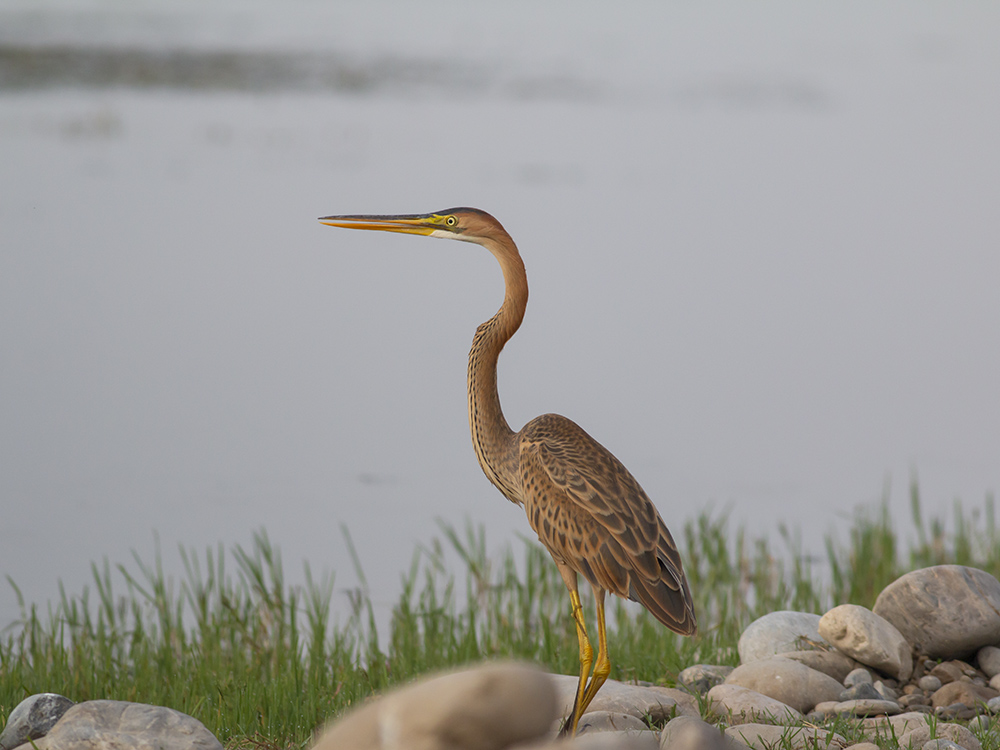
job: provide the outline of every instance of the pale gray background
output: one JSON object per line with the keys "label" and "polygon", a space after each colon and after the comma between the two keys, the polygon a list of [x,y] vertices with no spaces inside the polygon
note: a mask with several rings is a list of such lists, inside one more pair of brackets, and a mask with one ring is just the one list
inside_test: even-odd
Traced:
{"label": "pale gray background", "polygon": [[[132,548],[150,560],[157,531],[171,575],[179,571],[175,545],[246,544],[261,526],[283,550],[289,577],[301,581],[301,561],[337,573],[337,611],[346,611],[344,589],[357,584],[337,526],[349,526],[384,616],[416,545],[435,536],[435,517],[486,523],[492,550],[514,544],[527,523],[481,476],[467,434],[464,360],[475,326],[494,312],[503,297],[499,270],[486,252],[469,244],[325,229],[314,218],[340,212],[418,212],[469,204],[493,212],[520,243],[533,293],[524,326],[501,359],[500,393],[513,426],[549,410],[571,416],[617,454],[638,477],[676,533],[703,508],[732,508],[732,520],[773,536],[780,521],[801,530],[807,551],[821,554],[824,533],[842,531],[855,506],[876,503],[888,482],[898,526],[908,528],[907,484],[916,471],[929,512],[948,513],[955,497],[974,507],[1000,485],[1000,5],[991,2],[669,3],[494,2],[24,2],[0,2],[0,43],[130,48],[320,52],[361,73],[354,86],[263,92],[59,87],[0,91],[0,569],[41,605],[57,596],[56,580],[79,592],[94,560],[126,561]],[[17,616],[13,590],[0,584],[0,623]]]}

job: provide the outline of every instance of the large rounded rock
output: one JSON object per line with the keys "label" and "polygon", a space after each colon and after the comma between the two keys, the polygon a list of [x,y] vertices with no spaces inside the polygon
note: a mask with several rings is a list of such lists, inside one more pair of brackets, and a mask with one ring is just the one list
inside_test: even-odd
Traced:
{"label": "large rounded rock", "polygon": [[824,642],[818,631],[820,615],[791,611],[777,611],[762,616],[749,625],[741,635],[737,647],[741,663],[744,664],[771,657],[784,652],[801,651],[829,645]]}
{"label": "large rounded rock", "polygon": [[775,657],[738,666],[726,679],[726,684],[738,685],[755,691],[779,701],[803,713],[810,712],[817,703],[838,700],[844,685],[827,675],[790,659]]}
{"label": "large rounded rock", "polygon": [[843,684],[849,674],[859,667],[859,663],[836,650],[827,651],[819,650],[787,652],[778,654],[777,656],[798,661],[806,666],[828,675]]}
{"label": "large rounded rock", "polygon": [[834,750],[846,748],[847,742],[843,737],[829,730],[809,726],[797,727],[783,727],[759,724],[745,724],[730,727],[725,730],[726,735],[756,750],[769,750],[773,748],[788,748],[792,750],[815,750],[819,748]]}
{"label": "large rounded rock", "polygon": [[996,690],[964,681],[956,681],[944,685],[931,696],[931,705],[936,708],[949,706],[958,703],[973,707],[979,704],[984,704],[1000,695]]}
{"label": "large rounded rock", "polygon": [[33,739],[42,738],[75,703],[64,696],[52,693],[43,693],[30,696],[19,703],[9,714],[6,725],[0,735],[0,750],[10,750]]}
{"label": "large rounded rock", "polygon": [[869,739],[878,740],[890,737],[898,737],[920,726],[926,726],[928,722],[927,715],[919,712],[912,711],[894,716],[883,716],[861,719],[861,730]]}
{"label": "large rounded rock", "polygon": [[222,750],[222,745],[201,722],[187,715],[169,708],[121,701],[97,700],[77,704],[69,708],[45,736],[21,746],[22,750],[116,750],[123,747],[135,750]]}
{"label": "large rounded rock", "polygon": [[932,731],[938,738],[950,740],[966,750],[981,750],[981,743],[970,730],[963,726],[951,723],[939,722],[933,727],[925,724],[905,733],[898,738],[900,748],[921,748],[931,740]]}
{"label": "large rounded rock", "polygon": [[954,565],[941,565],[910,572],[897,579],[880,593],[873,608],[874,612],[889,621],[916,650],[934,658],[964,658],[984,646],[1000,643],[1000,582],[989,573],[970,567]]}
{"label": "large rounded rock", "polygon": [[763,722],[786,724],[802,721],[804,717],[801,713],[788,705],[756,691],[736,685],[723,684],[712,687],[707,696],[710,712],[732,724]]}
{"label": "large rounded rock", "polygon": [[[572,738],[546,739],[526,744],[516,744],[516,750],[659,750],[659,744],[654,731],[644,732],[601,732],[578,735]],[[403,745],[398,750],[410,750],[409,746]],[[452,746],[449,750],[460,750]]]}
{"label": "large rounded rock", "polygon": [[635,716],[627,713],[602,711],[587,711],[578,723],[577,733],[582,734],[605,732],[633,733],[640,732],[652,732],[648,724]]}
{"label": "large rounded rock", "polygon": [[846,715],[863,717],[900,714],[903,709],[894,701],[879,699],[856,699],[838,703],[831,710],[836,715]]}
{"label": "large rounded rock", "polygon": [[911,647],[896,628],[890,622],[864,607],[851,604],[845,604],[833,608],[821,617],[818,628],[820,635],[840,651],[861,663],[872,667],[900,681],[908,680],[913,670]]}
{"label": "large rounded rock", "polygon": [[[627,713],[641,719],[649,718],[654,722],[662,722],[676,715],[700,716],[696,699],[689,693],[675,689],[656,686],[642,686],[629,684],[609,679],[601,688],[587,710]],[[562,716],[568,715],[575,701],[578,685],[578,677],[567,675],[549,675],[556,689],[557,712]]]}
{"label": "large rounded rock", "polygon": [[726,735],[718,728],[700,719],[684,716],[679,716],[668,722],[662,731],[660,739],[660,750],[743,750],[744,746]]}
{"label": "large rounded rock", "polygon": [[555,689],[549,675],[529,665],[498,663],[426,679],[388,694],[361,707],[328,728],[314,745],[314,750],[385,750],[404,747],[410,750],[451,750],[456,747],[474,750],[495,750],[540,737],[547,732],[557,716]]}

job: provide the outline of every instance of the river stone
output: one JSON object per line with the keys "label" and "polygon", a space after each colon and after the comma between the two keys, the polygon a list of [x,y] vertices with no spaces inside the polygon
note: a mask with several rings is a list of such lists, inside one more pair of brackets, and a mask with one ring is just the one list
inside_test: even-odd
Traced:
{"label": "river stone", "polygon": [[793,708],[779,701],[753,690],[736,685],[723,683],[711,689],[707,696],[710,708],[713,714],[734,724],[758,722],[769,722],[781,724],[799,722],[803,720],[803,715]]}
{"label": "river stone", "polygon": [[879,694],[871,682],[860,682],[844,690],[839,696],[839,700],[843,701],[856,700],[883,700],[883,696]]}
{"label": "river stone", "polygon": [[732,671],[734,667],[717,665],[697,664],[682,670],[678,676],[678,681],[685,686],[703,695],[716,685],[721,684]]}
{"label": "river stone", "polygon": [[[509,750],[658,750],[659,744],[654,731],[639,732],[599,732],[575,736],[571,738],[549,739],[513,746]],[[449,746],[449,750],[465,750],[464,746]],[[397,750],[410,750],[408,745],[401,745]],[[346,747],[337,750],[354,750]]]}
{"label": "river stone", "polygon": [[37,739],[45,735],[75,702],[55,693],[43,693],[30,696],[19,703],[9,714],[6,725],[0,735],[0,750],[10,750],[32,739]]}
{"label": "river stone", "polygon": [[680,716],[668,722],[661,732],[659,750],[741,750],[745,746],[725,734],[718,728],[700,719],[684,716]]}
{"label": "river stone", "polygon": [[727,728],[726,735],[757,750],[770,750],[774,748],[787,748],[791,750],[838,750],[847,746],[846,740],[841,736],[830,731],[812,727],[786,727],[762,724],[744,724]]}
{"label": "river stone", "polygon": [[777,611],[765,615],[752,622],[742,633],[737,646],[741,663],[746,664],[762,659],[768,658],[784,652],[809,650],[815,648],[830,648],[818,633],[819,615],[792,611]]}
{"label": "river stone", "polygon": [[[647,716],[654,722],[662,722],[679,715],[700,716],[696,699],[690,694],[680,690],[656,686],[641,686],[608,680],[601,688],[587,710],[627,713],[644,720]],[[550,675],[556,690],[558,714],[566,717],[572,709],[578,685],[578,677],[567,675]]]}
{"label": "river stone", "polygon": [[121,701],[96,700],[79,703],[69,708],[45,736],[21,746],[22,750],[115,750],[122,748],[133,750],[222,750],[222,745],[199,721],[187,715],[169,708]]}
{"label": "river stone", "polygon": [[962,746],[956,743],[946,739],[933,739],[923,744],[921,750],[963,750]]}
{"label": "river stone", "polygon": [[1000,582],[989,573],[970,567],[954,565],[940,565],[907,573],[886,587],[879,595],[873,608],[874,612],[892,623],[914,649],[931,657],[964,658],[984,646],[1000,643]]}
{"label": "river stone", "polygon": [[849,674],[860,666],[856,661],[836,650],[809,650],[805,651],[782,652],[776,656],[792,659],[801,663],[808,667],[827,674],[842,684]]}
{"label": "river stone", "polygon": [[866,737],[874,741],[896,738],[918,727],[927,725],[928,720],[926,715],[915,711],[911,711],[894,716],[881,716],[861,719],[861,727]]}
{"label": "river stone", "polygon": [[864,607],[852,604],[845,604],[833,608],[823,615],[818,624],[819,634],[843,653],[863,664],[870,666],[898,680],[905,681],[912,675],[913,665],[910,645],[890,622]]}
{"label": "river stone", "polygon": [[902,713],[902,709],[896,702],[879,699],[855,699],[841,702],[837,704],[834,713],[838,715],[848,715],[860,717],[867,717],[881,715],[894,715]]}
{"label": "river stone", "polygon": [[862,742],[852,745],[848,746],[845,750],[880,750],[876,744],[869,742]]}
{"label": "river stone", "polygon": [[978,715],[968,722],[967,728],[976,735],[982,735],[988,732],[997,732],[996,720],[987,715]]}
{"label": "river stone", "polygon": [[[938,722],[936,726],[936,738],[951,740],[966,750],[982,750],[980,741],[965,727],[957,724]],[[899,748],[905,748],[909,747],[922,748],[931,738],[931,728],[925,722],[923,726],[919,726],[905,733],[899,737]]]}
{"label": "river stone", "polygon": [[899,697],[899,693],[887,684],[881,681],[876,681],[873,686],[883,700],[897,701]]}
{"label": "river stone", "polygon": [[973,707],[980,703],[986,703],[991,699],[997,697],[1000,693],[988,687],[983,687],[967,681],[955,681],[944,685],[931,695],[931,705],[936,708],[961,703],[967,706]]}
{"label": "river stone", "polygon": [[1000,673],[1000,648],[992,645],[988,645],[981,648],[977,654],[976,658],[979,668],[986,676],[989,679]]}
{"label": "river stone", "polygon": [[946,684],[955,681],[961,680],[964,673],[960,662],[954,661],[948,661],[935,665],[928,675],[936,677],[940,680],[942,684]]}
{"label": "river stone", "polygon": [[588,711],[578,722],[578,734],[613,731],[618,732],[646,732],[651,731],[649,726],[642,720],[631,714],[605,711]]}
{"label": "river stone", "polygon": [[913,706],[929,706],[929,698],[922,693],[911,693],[900,698],[897,702],[901,707],[906,708]]}
{"label": "river stone", "polygon": [[726,684],[738,685],[759,692],[794,708],[801,713],[807,713],[818,703],[823,701],[838,700],[843,688],[842,684],[829,676],[795,661],[778,657],[774,657],[739,666],[727,677]]}
{"label": "river stone", "polygon": [[932,711],[938,719],[946,721],[959,720],[968,720],[974,717],[978,714],[978,709],[962,703],[956,703],[949,705],[936,708]]}
{"label": "river stone", "polygon": [[557,716],[555,690],[549,675],[532,666],[518,663],[496,663],[424,679],[364,704],[327,728],[314,746],[312,750],[387,750],[405,747],[409,750],[451,750],[455,748],[474,750],[495,750],[546,735]]}
{"label": "river stone", "polygon": [[842,681],[846,688],[854,687],[860,684],[872,684],[873,680],[872,673],[866,668],[863,667],[852,670]]}
{"label": "river stone", "polygon": [[944,684],[940,678],[934,675],[928,675],[923,676],[918,680],[917,684],[921,689],[929,692],[933,692],[940,688]]}

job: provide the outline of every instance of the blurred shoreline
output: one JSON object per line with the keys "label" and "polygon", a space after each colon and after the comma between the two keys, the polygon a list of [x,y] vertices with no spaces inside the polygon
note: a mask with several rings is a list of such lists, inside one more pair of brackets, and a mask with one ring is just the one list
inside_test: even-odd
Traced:
{"label": "blurred shoreline", "polygon": [[305,92],[328,91],[361,93],[387,87],[427,86],[455,91],[475,92],[489,85],[489,75],[484,69],[469,65],[396,59],[382,59],[362,64],[331,53],[315,52],[303,53],[225,50],[113,48],[63,45],[53,46],[21,46],[0,44],[0,88],[5,90],[62,87],[102,88],[106,87],[165,88],[196,90],[230,90],[260,92],[289,91]]}

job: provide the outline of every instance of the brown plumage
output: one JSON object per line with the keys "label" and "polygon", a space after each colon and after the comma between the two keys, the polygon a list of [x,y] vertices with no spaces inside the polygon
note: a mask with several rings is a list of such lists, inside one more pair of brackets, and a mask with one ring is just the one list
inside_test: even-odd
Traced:
{"label": "brown plumage", "polygon": [[[577,723],[610,671],[604,621],[604,592],[639,602],[669,629],[688,636],[696,631],[695,613],[676,545],[654,505],[628,470],[613,455],[570,419],[551,413],[533,419],[515,434],[502,414],[497,387],[497,361],[502,348],[521,325],[529,294],[524,266],[514,241],[495,218],[477,209],[457,208],[431,214],[396,216],[331,216],[320,220],[331,226],[429,235],[472,242],[486,247],[499,261],[505,280],[505,299],[497,314],[477,328],[469,356],[468,397],[470,427],[477,457],[486,476],[508,499],[524,508],[533,531],[552,556],[568,588],[580,644],[581,673],[574,707],[562,730],[574,734]],[[599,651],[588,683],[593,655],[582,614],[577,585],[578,574],[590,583],[597,603]]]}

